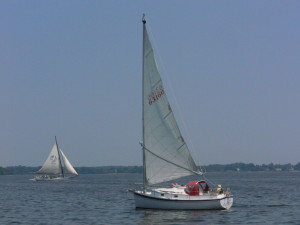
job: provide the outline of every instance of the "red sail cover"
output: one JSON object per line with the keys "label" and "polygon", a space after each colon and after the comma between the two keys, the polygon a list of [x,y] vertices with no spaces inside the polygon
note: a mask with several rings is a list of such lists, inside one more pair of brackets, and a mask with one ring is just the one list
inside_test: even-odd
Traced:
{"label": "red sail cover", "polygon": [[207,183],[205,182],[207,181],[202,180],[200,181],[192,181],[188,183],[185,189],[185,192],[190,195],[192,196],[196,196],[200,194],[198,193],[201,193],[209,191],[210,189]]}

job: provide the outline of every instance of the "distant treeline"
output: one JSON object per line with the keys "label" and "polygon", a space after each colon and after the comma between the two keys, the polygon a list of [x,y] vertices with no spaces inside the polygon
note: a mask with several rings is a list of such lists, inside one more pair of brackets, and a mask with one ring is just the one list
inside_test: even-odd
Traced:
{"label": "distant treeline", "polygon": [[[204,171],[209,172],[216,172],[237,171],[300,171],[300,163],[295,165],[289,164],[274,164],[272,163],[268,164],[256,165],[252,163],[235,163],[231,164],[224,165],[220,164],[213,164],[201,167]],[[100,166],[98,167],[77,167],[75,168],[79,174],[98,174],[119,173],[142,173],[144,167],[140,166]],[[29,174],[33,174],[41,168],[41,167],[14,166],[9,167],[0,167],[0,175],[14,175]]]}
{"label": "distant treeline", "polygon": [[213,164],[206,166],[202,168],[208,172],[215,172],[234,171],[290,171],[299,170],[300,172],[300,163],[295,164],[297,165],[287,164],[274,164],[272,163],[268,164],[256,165],[252,163],[247,163],[249,164],[243,163],[235,163],[231,164],[224,165],[218,164]]}
{"label": "distant treeline", "polygon": [[[76,171],[80,174],[99,174],[118,173],[142,173],[144,167],[140,166],[100,166],[98,167],[75,167]],[[0,175],[16,175],[29,174],[33,174],[41,168],[41,166],[39,167],[16,166],[15,166],[12,166],[8,167],[0,167]]]}

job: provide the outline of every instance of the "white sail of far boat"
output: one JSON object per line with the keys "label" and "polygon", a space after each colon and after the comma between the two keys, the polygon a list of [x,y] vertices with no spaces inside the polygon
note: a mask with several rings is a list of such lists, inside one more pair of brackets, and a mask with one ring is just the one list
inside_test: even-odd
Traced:
{"label": "white sail of far boat", "polygon": [[39,180],[55,180],[68,179],[77,176],[78,174],[63,152],[58,146],[57,141],[55,136],[55,143],[48,157],[40,170],[37,171],[34,180],[38,181]]}
{"label": "white sail of far boat", "polygon": [[193,159],[186,143],[182,136],[169,103],[166,94],[158,68],[156,64],[154,52],[149,37],[146,26],[146,21],[143,17],[143,79],[142,83],[143,89],[142,117],[143,129],[143,141],[141,142],[143,151],[143,186],[142,190],[131,190],[134,194],[136,208],[171,209],[226,209],[230,208],[233,202],[233,198],[229,192],[218,191],[213,191],[209,186],[205,180],[194,181],[182,186],[174,185],[173,187],[161,188],[153,188],[152,185],[195,174],[202,175],[195,163]]}
{"label": "white sail of far boat", "polygon": [[63,168],[64,174],[76,175],[77,176],[78,174],[67,158],[61,149],[60,151],[62,158],[62,159],[64,166],[64,170]]}

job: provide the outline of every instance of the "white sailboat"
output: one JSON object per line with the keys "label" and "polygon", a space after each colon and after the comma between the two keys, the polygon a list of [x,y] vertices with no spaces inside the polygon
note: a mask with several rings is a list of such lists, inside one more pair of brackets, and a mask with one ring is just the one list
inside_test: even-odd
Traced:
{"label": "white sailboat", "polygon": [[141,143],[143,151],[143,188],[140,190],[130,190],[134,193],[135,205],[138,208],[165,209],[229,209],[233,203],[233,197],[229,191],[215,190],[211,189],[205,180],[192,181],[185,185],[176,185],[164,188],[153,187],[153,185],[183,177],[196,174],[200,176],[203,175],[196,165],[191,155],[187,145],[182,136],[169,103],[164,88],[156,63],[153,50],[147,31],[145,18],[143,18],[143,114],[142,118],[143,124],[143,140]]}
{"label": "white sailboat", "polygon": [[35,173],[38,174],[31,180],[40,181],[46,181],[63,180],[72,178],[76,176],[78,176],[78,174],[67,158],[63,152],[58,146],[56,136],[55,139],[55,143],[49,155],[41,169]]}

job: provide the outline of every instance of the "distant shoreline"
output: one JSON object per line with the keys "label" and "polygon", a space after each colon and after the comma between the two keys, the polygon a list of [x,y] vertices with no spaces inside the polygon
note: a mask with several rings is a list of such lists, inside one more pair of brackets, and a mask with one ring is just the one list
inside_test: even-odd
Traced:
{"label": "distant shoreline", "polygon": [[[251,171],[281,171],[300,172],[300,162],[294,165],[290,164],[272,164],[274,163],[258,165],[251,163],[234,163],[230,164],[212,164],[205,166],[198,167],[206,172],[225,172],[234,171],[238,172]],[[143,173],[143,166],[98,166],[96,167],[75,167],[75,168],[79,174],[101,174],[122,173]],[[41,168],[41,166],[36,167],[24,166],[9,166],[7,167],[0,167],[0,175],[12,175],[33,174]]]}

